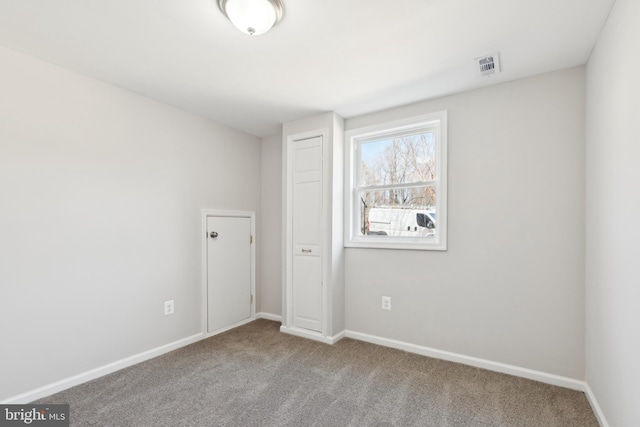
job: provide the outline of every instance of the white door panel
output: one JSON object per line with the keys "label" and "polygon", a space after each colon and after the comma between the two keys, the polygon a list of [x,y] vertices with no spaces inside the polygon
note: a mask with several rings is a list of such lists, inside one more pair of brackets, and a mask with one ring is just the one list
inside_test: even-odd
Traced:
{"label": "white door panel", "polygon": [[320,181],[313,182],[295,183],[294,193],[293,235],[295,244],[299,244],[320,245],[322,238],[322,186]]}
{"label": "white door panel", "polygon": [[296,326],[317,331],[321,331],[322,307],[322,285],[321,281],[322,271],[322,260],[320,256],[294,255],[294,275],[293,280],[295,285],[293,289],[294,311],[294,317],[296,321]]}
{"label": "white door panel", "polygon": [[[222,217],[212,216],[207,218],[207,331],[212,332],[251,317],[251,219],[240,217]],[[211,232],[217,233],[217,237],[211,238]]]}
{"label": "white door panel", "polygon": [[294,169],[294,179],[296,182],[303,181],[316,181],[320,179],[322,174],[322,142],[320,137],[295,142]]}
{"label": "white door panel", "polygon": [[323,263],[322,250],[323,227],[322,222],[323,203],[322,164],[322,138],[318,137],[295,142],[294,151],[293,186],[293,263],[293,320],[294,326],[322,332],[322,311],[323,307],[322,278]]}

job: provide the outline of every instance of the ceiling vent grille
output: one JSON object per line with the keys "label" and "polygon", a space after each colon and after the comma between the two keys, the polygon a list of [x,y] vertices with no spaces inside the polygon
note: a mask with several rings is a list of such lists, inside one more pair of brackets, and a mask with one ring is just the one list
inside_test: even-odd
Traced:
{"label": "ceiling vent grille", "polygon": [[500,67],[499,54],[497,53],[492,54],[480,57],[474,59],[474,63],[477,77],[479,77],[492,75],[500,72]]}

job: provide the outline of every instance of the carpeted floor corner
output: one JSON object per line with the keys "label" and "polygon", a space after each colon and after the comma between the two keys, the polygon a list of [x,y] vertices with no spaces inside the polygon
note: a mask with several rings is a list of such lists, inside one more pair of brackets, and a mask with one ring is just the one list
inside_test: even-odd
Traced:
{"label": "carpeted floor corner", "polygon": [[42,399],[39,403],[70,403],[71,425],[76,426],[265,426],[301,427],[306,426],[411,426],[598,427],[598,423],[583,393],[507,375],[408,353],[350,339],[344,339],[332,346],[280,333],[278,322],[258,320],[248,324],[145,362]]}

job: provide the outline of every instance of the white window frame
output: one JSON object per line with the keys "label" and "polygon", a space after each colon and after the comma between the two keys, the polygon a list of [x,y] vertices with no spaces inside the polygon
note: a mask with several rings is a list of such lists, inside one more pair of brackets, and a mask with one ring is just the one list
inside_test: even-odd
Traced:
{"label": "white window frame", "polygon": [[[357,248],[401,249],[420,250],[434,250],[443,251],[447,250],[447,110],[434,113],[427,114],[345,131],[345,210],[344,214],[345,242],[343,246]],[[436,146],[436,180],[428,183],[417,183],[421,185],[436,185],[437,238],[433,237],[421,237],[360,235],[360,210],[358,194],[360,187],[360,170],[361,154],[360,145],[369,141],[378,135],[396,134],[426,127],[434,127]]]}

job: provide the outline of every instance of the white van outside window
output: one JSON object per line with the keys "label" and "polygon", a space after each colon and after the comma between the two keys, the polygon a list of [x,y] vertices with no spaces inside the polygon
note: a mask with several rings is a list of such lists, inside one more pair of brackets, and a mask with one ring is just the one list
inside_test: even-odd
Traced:
{"label": "white van outside window", "polygon": [[427,237],[435,234],[436,215],[435,211],[431,211],[412,209],[379,208],[375,207],[368,210],[367,214],[365,235],[401,236]]}

